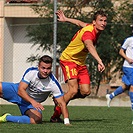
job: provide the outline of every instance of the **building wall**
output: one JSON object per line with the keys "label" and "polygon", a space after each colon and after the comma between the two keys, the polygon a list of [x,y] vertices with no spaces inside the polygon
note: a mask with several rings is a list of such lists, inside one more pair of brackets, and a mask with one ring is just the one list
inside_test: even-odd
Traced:
{"label": "building wall", "polygon": [[[6,22],[7,24],[5,30],[6,28],[5,34],[4,51],[4,74],[3,80],[6,81],[15,82],[19,82],[24,72],[28,67],[32,66],[36,66],[38,64],[36,63],[32,64],[26,62],[27,58],[31,56],[29,55],[37,55],[35,54],[43,55],[44,53],[40,50],[41,51],[36,51],[37,47],[38,46],[32,47],[33,44],[29,42],[29,38],[27,37],[26,36],[27,32],[26,29],[29,24],[35,24],[38,20],[37,18],[33,19],[35,18],[6,18]],[[44,54],[49,54],[51,53],[47,52]]]}
{"label": "building wall", "polygon": [[4,9],[3,11],[4,7],[3,9],[4,1],[2,0],[0,0],[0,82],[3,78],[3,40],[4,36],[3,38],[4,32],[4,18],[3,20],[4,14]]}
{"label": "building wall", "polygon": [[13,60],[13,31],[12,27],[10,27],[11,22],[12,24],[12,19],[5,19],[4,22],[4,41],[3,56],[3,80],[6,81],[12,81],[13,67],[13,62],[12,64]]}
{"label": "building wall", "polygon": [[[39,54],[40,55],[46,54],[50,55],[52,54],[46,51],[42,52],[41,50],[36,52],[37,46],[32,48],[32,46],[33,44],[29,42],[29,38],[27,37],[26,36],[27,31],[26,30],[27,26],[32,25],[36,25],[40,19],[37,15],[33,13],[32,9],[31,9],[29,4],[28,6],[25,4],[18,5],[12,4],[8,4],[4,5],[3,3],[3,15],[1,20],[3,20],[4,27],[2,30],[2,26],[0,27],[2,35],[4,35],[3,38],[3,42],[0,43],[0,46],[4,46],[2,51],[2,47],[1,49],[1,56],[0,57],[4,57],[0,60],[1,74],[1,81],[12,82],[19,82],[24,72],[28,67],[33,66],[37,66],[37,63],[32,64],[26,62],[27,58],[31,55]],[[2,68],[3,65],[3,70]],[[1,0],[3,1],[5,0]],[[3,59],[3,63],[2,61]]]}
{"label": "building wall", "polygon": [[23,18],[37,18],[38,17],[37,13],[36,15],[32,9],[30,4],[24,4],[20,3],[22,4],[5,4],[4,7],[4,16],[7,17],[16,17],[20,18],[18,17]]}

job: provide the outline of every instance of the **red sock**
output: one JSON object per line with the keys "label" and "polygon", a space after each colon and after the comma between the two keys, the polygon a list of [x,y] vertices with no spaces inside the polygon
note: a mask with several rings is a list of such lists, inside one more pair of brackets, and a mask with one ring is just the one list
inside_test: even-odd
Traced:
{"label": "red sock", "polygon": [[59,118],[62,113],[61,112],[61,107],[57,106],[56,105],[54,113],[52,117],[53,118]]}

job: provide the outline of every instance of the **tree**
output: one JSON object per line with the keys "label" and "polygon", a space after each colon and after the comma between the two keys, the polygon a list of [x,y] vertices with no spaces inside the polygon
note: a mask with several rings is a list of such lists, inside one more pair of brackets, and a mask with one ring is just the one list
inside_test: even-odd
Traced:
{"label": "tree", "polygon": [[[131,33],[130,25],[132,21],[132,4],[127,0],[123,2],[121,2],[121,6],[115,7],[111,1],[112,0],[95,0],[91,1],[85,0],[80,1],[76,0],[77,1],[69,0],[65,0],[60,3],[59,2],[58,8],[63,9],[64,13],[69,17],[76,18],[89,23],[90,22],[92,21],[92,16],[94,12],[100,9],[104,10],[108,15],[108,24],[105,30],[101,35],[101,38],[98,40],[97,47],[98,52],[104,63],[106,67],[106,69],[104,73],[99,73],[97,70],[97,62],[92,58],[90,54],[88,54],[88,59],[86,63],[89,64],[88,68],[91,76],[92,86],[94,89],[95,87],[98,93],[98,91],[101,80],[102,79],[103,79],[107,82],[109,82],[111,78],[111,73],[110,72],[112,68],[115,68],[113,72],[115,72],[121,68],[122,59],[121,58],[118,54],[118,53],[120,46],[125,38]],[[38,49],[43,48],[43,50],[45,49],[52,50],[51,47],[53,44],[53,10],[53,3],[49,1],[46,1],[41,5],[32,6],[32,9],[42,18],[40,22],[36,27],[31,26],[27,28],[28,33],[27,36],[31,37],[30,41],[34,42],[33,46],[38,44]],[[76,26],[69,23],[62,23],[58,22],[57,39],[57,47],[59,47],[60,48],[56,51],[58,52],[57,58],[57,62],[60,54],[66,47],[69,43],[73,35],[80,28]],[[36,59],[36,55],[29,58],[28,57],[28,61],[30,61]],[[88,8],[89,8],[89,12],[85,10],[83,9]]]}
{"label": "tree", "polygon": [[[93,85],[97,87],[96,89],[97,91],[95,92],[98,92],[99,86],[101,79],[105,79],[106,82],[109,82],[112,77],[111,75],[115,72],[121,69],[122,63],[123,63],[122,59],[118,54],[118,52],[123,41],[126,37],[130,35],[131,31],[130,25],[132,21],[131,17],[132,15],[132,4],[128,1],[123,1],[125,2],[121,3],[121,6],[115,7],[113,5],[110,0],[104,0],[102,4],[100,1],[95,2],[94,10],[102,9],[106,11],[108,15],[108,24],[105,31],[102,33],[101,37],[98,42],[97,47],[98,52],[103,60],[104,64],[105,64],[106,68],[105,72],[101,75],[101,73],[99,73],[95,67],[96,66],[96,62],[93,59],[89,61],[92,62],[93,62],[91,68],[92,78],[95,79]],[[114,68],[114,70],[110,74],[112,68]],[[102,77],[104,78],[101,78]]]}

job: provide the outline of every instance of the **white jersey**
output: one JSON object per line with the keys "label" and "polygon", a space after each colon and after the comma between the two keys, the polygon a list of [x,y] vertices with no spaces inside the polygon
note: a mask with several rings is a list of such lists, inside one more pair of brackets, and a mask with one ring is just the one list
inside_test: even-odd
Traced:
{"label": "white jersey", "polygon": [[[122,49],[124,49],[126,53],[126,56],[132,59],[133,59],[133,35],[132,37],[128,37],[124,42],[122,46]],[[128,67],[133,68],[133,63],[131,64],[129,64],[127,60],[125,60],[123,66],[124,67]]]}
{"label": "white jersey", "polygon": [[37,101],[38,102],[42,102],[46,100],[50,93],[52,93],[55,98],[57,98],[64,95],[60,85],[55,76],[51,73],[46,79],[42,78],[39,78],[38,73],[39,72],[37,67],[32,67],[28,69],[27,69],[24,75],[23,74],[22,82],[24,82],[28,84],[28,89],[27,87],[26,91],[30,97],[31,97]]}

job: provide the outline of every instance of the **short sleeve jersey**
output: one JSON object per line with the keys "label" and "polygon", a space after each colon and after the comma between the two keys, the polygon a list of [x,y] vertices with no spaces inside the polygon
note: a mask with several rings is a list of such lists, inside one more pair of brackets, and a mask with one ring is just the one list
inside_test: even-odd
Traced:
{"label": "short sleeve jersey", "polygon": [[[132,60],[133,58],[133,35],[132,37],[128,37],[124,42],[122,46],[122,49],[124,49],[127,57],[131,58]],[[123,65],[124,67],[128,67],[133,68],[133,63],[131,64],[129,64],[127,60],[125,60]]]}
{"label": "short sleeve jersey", "polygon": [[79,65],[85,65],[85,61],[88,53],[88,51],[84,43],[84,41],[89,39],[90,41],[91,39],[94,44],[95,45],[98,38],[98,36],[95,31],[94,26],[92,24],[88,24],[88,25],[81,29],[76,33],[67,47],[62,53],[61,58],[60,56],[60,60],[74,62]]}
{"label": "short sleeve jersey", "polygon": [[50,93],[52,93],[55,98],[56,98],[60,97],[64,95],[60,85],[55,76],[51,73],[48,77],[44,79],[45,78],[39,78],[38,73],[38,68],[34,67],[30,67],[32,68],[28,68],[25,72],[21,81],[27,83],[28,85],[28,89],[27,87],[26,91],[30,97],[31,97],[37,101],[38,102],[42,102],[46,100]]}

